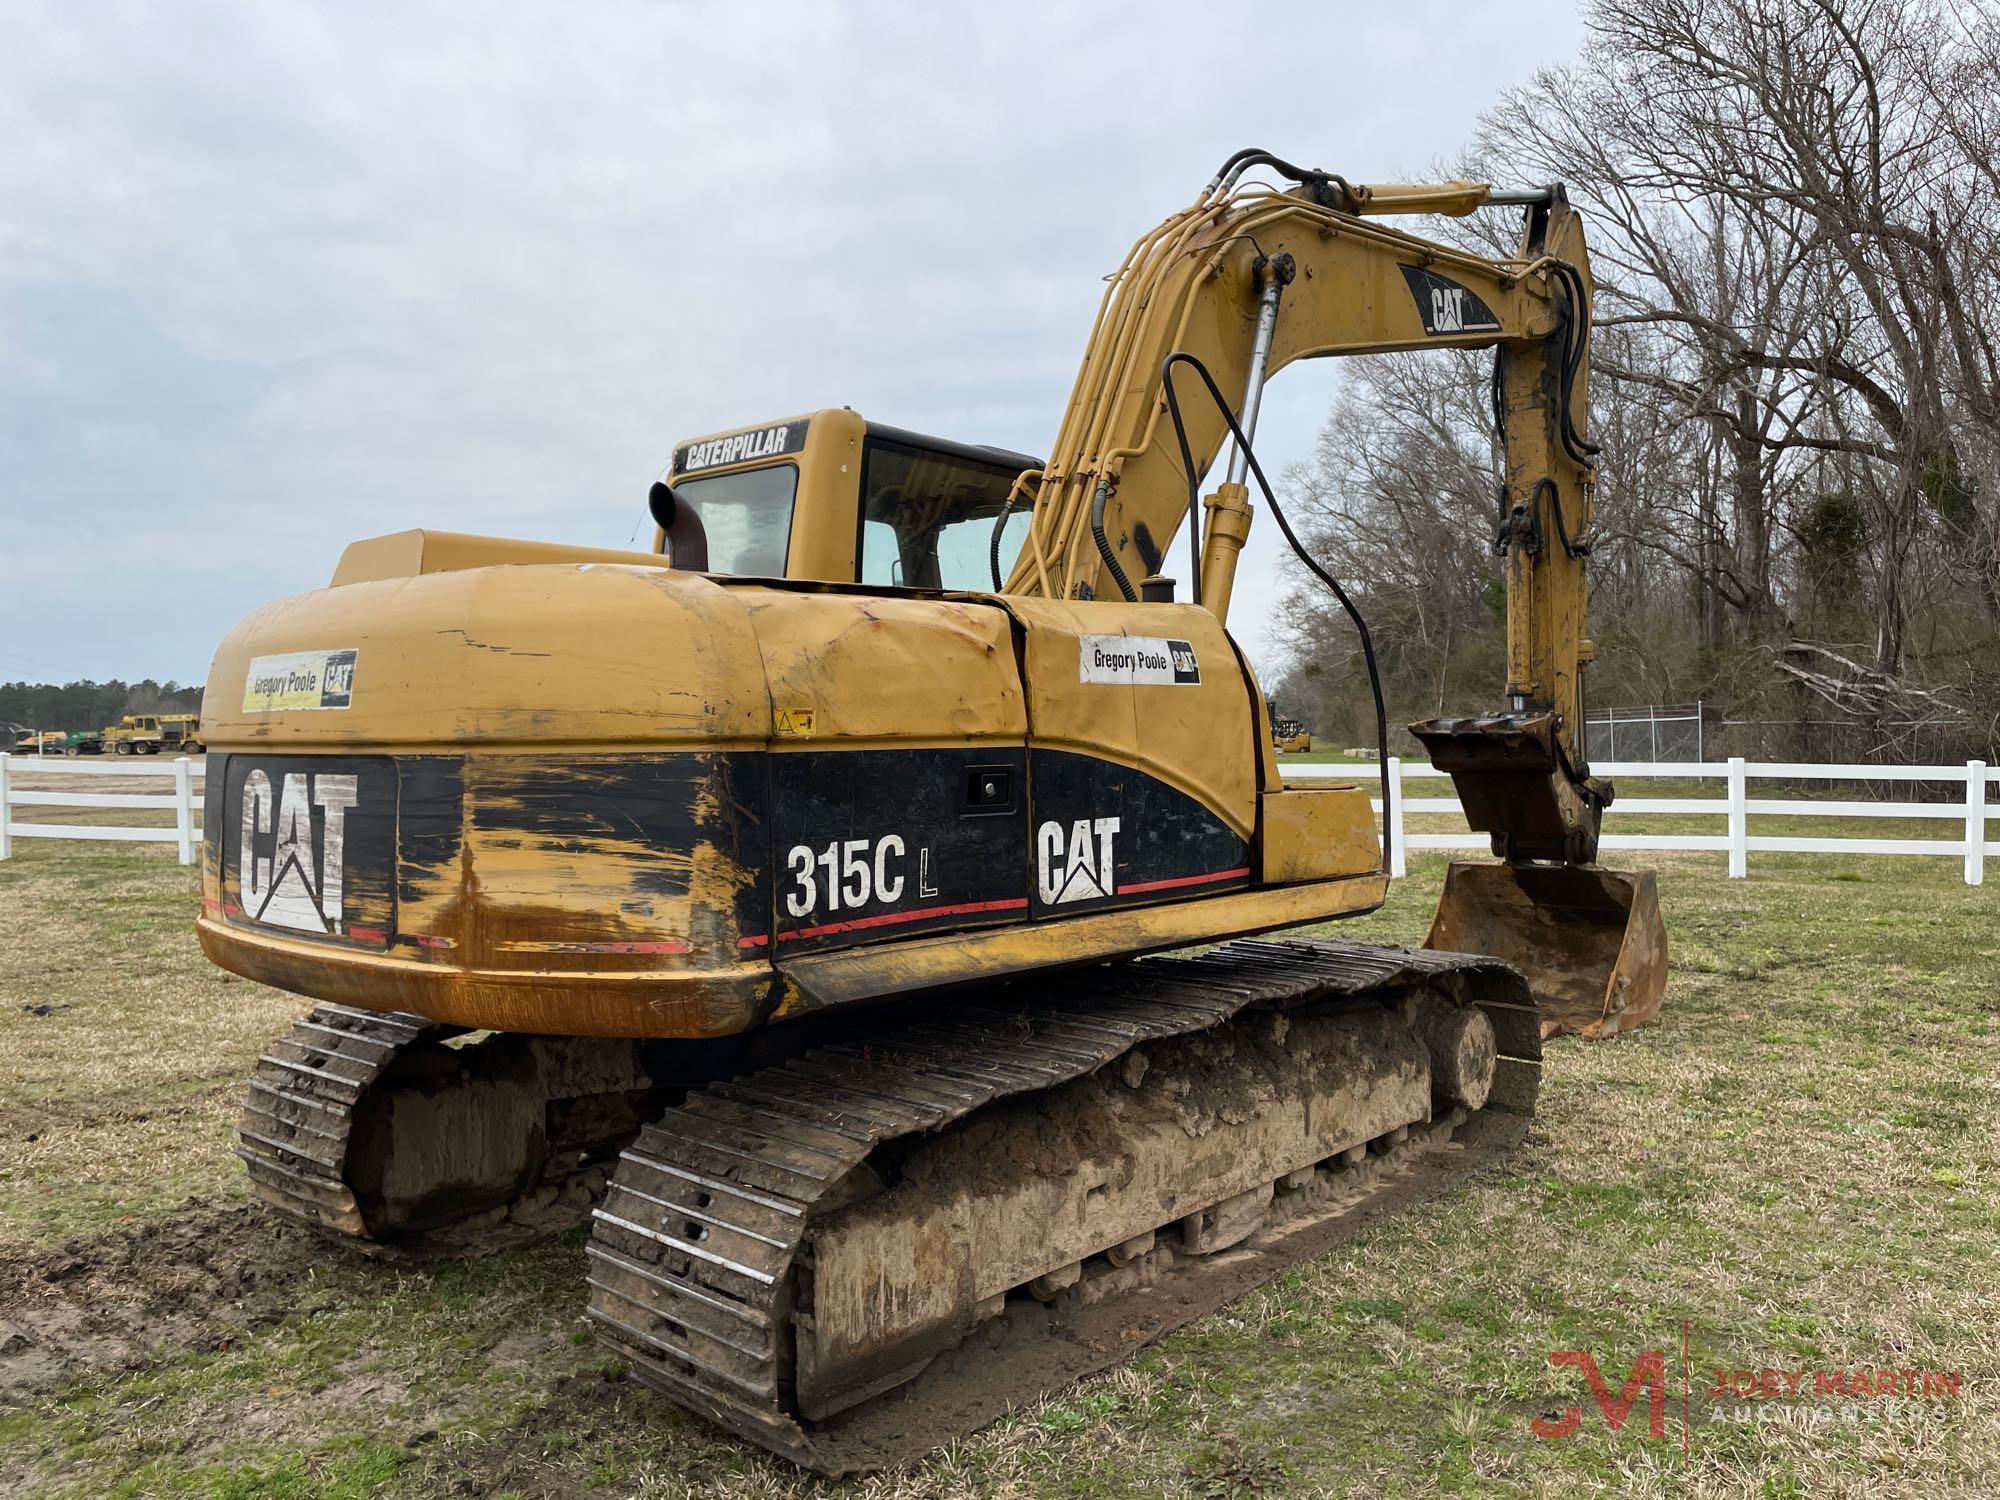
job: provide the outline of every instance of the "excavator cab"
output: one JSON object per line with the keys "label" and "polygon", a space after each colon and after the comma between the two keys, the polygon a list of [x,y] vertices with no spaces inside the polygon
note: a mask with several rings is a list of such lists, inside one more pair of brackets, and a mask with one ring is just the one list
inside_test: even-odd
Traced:
{"label": "excavator cab", "polygon": [[1032,492],[1020,481],[1041,471],[1040,460],[1010,450],[958,443],[866,421],[851,409],[838,407],[789,420],[699,437],[676,445],[670,465],[651,489],[649,504],[658,528],[653,546],[679,568],[714,574],[941,590],[992,590],[1020,549],[1032,517]]}
{"label": "excavator cab", "polygon": [[[658,528],[653,546],[679,568],[716,574],[935,590],[999,590],[1027,539],[1041,459],[1004,449],[959,443],[867,421],[848,407],[681,441],[648,500]],[[1491,834],[1496,864],[1452,862],[1425,947],[1499,957],[1528,975],[1540,1003],[1543,1037],[1576,1032],[1596,1040],[1646,1024],[1657,1014],[1666,986],[1666,946],[1653,875],[1597,867],[1598,824],[1613,789],[1573,763],[1560,715],[1525,706],[1497,714],[1426,720],[1410,726],[1438,769],[1449,772],[1472,829]],[[1276,751],[1310,749],[1304,725],[1273,713],[1269,721]],[[1161,561],[1156,548],[1141,559],[1150,572]]]}
{"label": "excavator cab", "polygon": [[[717,574],[940,590],[999,590],[1026,542],[1041,461],[1027,454],[935,438],[867,421],[848,407],[686,440],[650,493],[656,545],[677,567]],[[1496,864],[1452,863],[1425,946],[1502,958],[1529,976],[1541,1006],[1543,1037],[1573,1032],[1600,1039],[1645,1024],[1657,1013],[1667,981],[1664,931],[1652,872],[1627,873],[1596,866],[1599,821],[1613,789],[1574,764],[1562,716],[1526,703],[1510,712],[1422,721],[1410,727],[1439,769],[1449,772],[1472,829],[1491,834]],[[1302,724],[1272,715],[1272,742],[1278,751],[1311,747]],[[1532,600],[1535,580],[1523,578],[1518,597]],[[1574,569],[1582,559],[1572,547],[1559,560]],[[1157,547],[1141,560],[1150,572],[1160,564]],[[1535,545],[1532,528],[1524,524],[1519,546]]]}

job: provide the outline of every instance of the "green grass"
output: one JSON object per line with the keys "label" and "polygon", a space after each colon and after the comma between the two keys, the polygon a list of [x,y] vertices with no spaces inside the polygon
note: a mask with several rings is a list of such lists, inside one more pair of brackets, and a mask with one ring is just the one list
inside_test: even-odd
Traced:
{"label": "green grass", "polygon": [[196,871],[175,865],[172,846],[23,840],[0,866],[0,1251],[115,1226],[121,1220],[172,1211],[193,1196],[241,1196],[243,1180],[230,1147],[243,1078],[258,1049],[305,1009],[299,1000],[221,974],[202,959],[191,935],[197,896]]}
{"label": "green grass", "polygon": [[[166,1322],[158,1346],[0,1412],[0,1492],[41,1495],[869,1495],[1977,1495],[2000,1469],[2000,1172],[2000,893],[1962,885],[1956,860],[1753,855],[1749,881],[1723,880],[1721,855],[1657,856],[1675,974],[1660,1025],[1604,1044],[1553,1043],[1536,1136],[1512,1161],[1140,1353],[901,1473],[838,1487],[807,1480],[651,1396],[580,1338],[581,1236],[480,1262],[416,1270],[309,1256],[291,1241],[246,1249],[274,1285],[215,1305],[200,1336]],[[214,974],[191,951],[192,880],[165,849],[39,843],[0,867],[0,1261],[42,1268],[55,1241],[82,1234],[81,1259],[149,1227],[195,1221],[241,1192],[227,1137],[238,1078],[297,1003]],[[1737,1420],[1740,1402],[1708,1399],[1712,1370],[1960,1369],[1967,1384],[1956,1402],[1884,1402],[1863,1421],[1814,1424],[1813,1402],[1767,1402],[1768,1420]],[[1643,1351],[1667,1354],[1672,1395],[1666,1439],[1647,1438],[1643,1402],[1622,1434],[1608,1433],[1578,1376],[1548,1363],[1555,1350],[1592,1350],[1614,1392]],[[1415,942],[1425,930],[1444,865],[1421,853],[1382,913],[1338,927],[1341,936]],[[90,1295],[145,1316],[149,1297],[109,1253]],[[1694,1374],[1691,1462],[1683,1467],[1679,1404],[1684,1326]],[[1575,1404],[1586,1419],[1571,1439],[1537,1439],[1527,1423]],[[0,1350],[14,1281],[0,1266]],[[72,1007],[45,1018],[19,1008],[46,999]]]}

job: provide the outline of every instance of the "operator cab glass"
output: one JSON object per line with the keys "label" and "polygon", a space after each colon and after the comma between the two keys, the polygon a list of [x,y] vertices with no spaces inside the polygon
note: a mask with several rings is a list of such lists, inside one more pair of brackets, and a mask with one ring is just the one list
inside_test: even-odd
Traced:
{"label": "operator cab glass", "polygon": [[[1041,463],[1026,455],[926,438],[870,423],[864,451],[861,484],[857,581],[863,585],[989,592],[995,587],[992,554],[995,526],[1018,476]],[[1000,536],[999,565],[1003,581],[1025,540],[1031,520],[1033,491],[1029,486],[1016,498]]]}
{"label": "operator cab glass", "polygon": [[790,462],[708,476],[680,480],[674,487],[675,500],[695,512],[707,537],[708,573],[774,578],[786,575],[789,539],[799,470]]}

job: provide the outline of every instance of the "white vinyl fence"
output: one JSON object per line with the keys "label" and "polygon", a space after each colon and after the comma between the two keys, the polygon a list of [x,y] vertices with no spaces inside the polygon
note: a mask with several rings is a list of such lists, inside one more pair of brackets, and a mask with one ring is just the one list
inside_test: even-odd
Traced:
{"label": "white vinyl fence", "polygon": [[[1725,819],[1726,832],[1715,834],[1603,834],[1602,848],[1727,852],[1729,876],[1743,879],[1751,852],[1828,852],[1850,854],[1960,857],[1967,885],[1981,885],[1986,855],[2000,856],[2000,840],[1988,839],[1989,823],[2000,826],[2000,806],[1988,804],[1986,788],[2000,785],[2000,770],[1974,760],[1959,766],[1882,766],[1751,763],[1737,757],[1723,763],[1598,763],[1592,770],[1614,780],[1707,779],[1726,783],[1723,797],[1619,797],[1607,814],[1612,824],[1628,814],[1693,814]],[[178,843],[181,864],[193,863],[199,842],[199,809],[195,784],[203,775],[201,763],[184,757],[165,763],[23,759],[0,754],[0,860],[9,856],[14,838],[99,839]],[[1407,849],[1487,849],[1487,836],[1469,833],[1409,833],[1405,827],[1408,814],[1461,813],[1456,797],[1408,797],[1405,782],[1446,777],[1427,764],[1390,758],[1390,813],[1395,875],[1405,874]],[[1752,835],[1748,823],[1755,816],[1808,816],[1853,819],[1964,819],[1962,839],[1837,838]],[[1964,791],[1958,803],[1806,798],[1751,798],[1747,786],[1757,780],[1957,783]],[[10,810],[20,806],[174,810],[175,826],[144,827],[16,822]],[[147,776],[172,779],[172,792],[157,794],[17,790],[10,784],[15,771],[91,776]],[[1285,780],[1367,781],[1373,769],[1362,763],[1282,762]]]}
{"label": "white vinyl fence", "polygon": [[[1975,760],[1960,766],[1883,766],[1752,763],[1736,757],[1724,762],[1651,764],[1608,762],[1593,765],[1593,772],[1611,779],[1714,779],[1726,782],[1724,797],[1637,797],[1621,794],[1606,814],[1611,828],[1625,814],[1694,814],[1726,819],[1726,832],[1717,834],[1603,834],[1601,848],[1727,852],[1729,877],[1746,878],[1750,852],[1826,852],[1867,855],[1924,855],[1962,858],[1965,883],[1982,885],[1985,857],[2000,856],[2000,841],[1987,838],[1989,819],[2000,832],[2000,807],[1987,803],[1986,786],[2000,784],[2000,771]],[[1461,813],[1456,797],[1406,797],[1405,781],[1447,777],[1429,765],[1391,757],[1389,789],[1394,875],[1405,874],[1405,849],[1488,849],[1484,833],[1406,833],[1405,818],[1410,813]],[[1755,835],[1749,832],[1749,818],[1762,815],[1876,819],[1963,819],[1965,834],[1960,839],[1836,838]],[[1747,785],[1756,780],[1956,783],[1964,788],[1961,802],[1870,801],[1824,798],[1752,798]],[[1373,767],[1354,764],[1280,762],[1286,781],[1319,780],[1368,781]]]}
{"label": "white vinyl fence", "polygon": [[[0,754],[0,860],[11,856],[13,839],[30,838],[79,839],[177,843],[180,864],[194,863],[200,840],[200,809],[195,784],[203,775],[202,763],[184,756],[168,762],[132,757],[111,761],[33,758]],[[14,807],[49,806],[95,809],[172,809],[176,815],[173,827],[23,822],[13,820]],[[149,777],[172,780],[171,792],[155,793],[28,790],[13,786],[15,776],[22,773],[79,776]]]}

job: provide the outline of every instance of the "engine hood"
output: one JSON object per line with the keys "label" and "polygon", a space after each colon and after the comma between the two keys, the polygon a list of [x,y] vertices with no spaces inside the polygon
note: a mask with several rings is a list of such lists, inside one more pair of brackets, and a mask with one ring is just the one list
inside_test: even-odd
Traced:
{"label": "engine hood", "polygon": [[274,601],[251,614],[221,643],[209,672],[202,712],[207,742],[216,749],[457,747],[576,743],[603,750],[697,743],[709,750],[764,743],[772,736],[771,706],[750,614],[732,590],[698,575],[633,564],[579,563],[486,567],[352,583]]}

